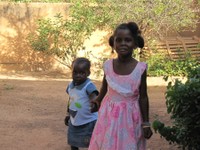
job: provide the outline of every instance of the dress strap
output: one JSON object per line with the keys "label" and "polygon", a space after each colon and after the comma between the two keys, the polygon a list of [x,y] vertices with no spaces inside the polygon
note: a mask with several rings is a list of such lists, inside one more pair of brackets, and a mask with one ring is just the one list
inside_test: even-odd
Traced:
{"label": "dress strap", "polygon": [[147,63],[143,62],[138,62],[139,64],[138,63],[139,67],[137,67],[141,70],[140,71],[142,75],[147,68],[148,68]]}
{"label": "dress strap", "polygon": [[111,73],[112,69],[110,68],[113,67],[112,64],[113,59],[108,59],[110,60],[106,60],[103,66],[104,73],[107,75]]}

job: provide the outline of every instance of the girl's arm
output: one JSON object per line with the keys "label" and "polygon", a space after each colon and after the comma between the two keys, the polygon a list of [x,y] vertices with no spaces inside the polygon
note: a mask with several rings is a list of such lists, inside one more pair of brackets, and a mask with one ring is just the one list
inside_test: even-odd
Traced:
{"label": "girl's arm", "polygon": [[96,102],[97,100],[100,104],[106,94],[107,92],[107,82],[105,76],[106,75],[104,75],[102,83],[100,90],[100,92],[97,98],[96,97]]}
{"label": "girl's arm", "polygon": [[107,82],[105,76],[106,75],[104,75],[102,83],[100,90],[100,91],[99,95],[94,99],[96,100],[91,101],[91,106],[92,104],[91,108],[92,106],[91,112],[95,112],[98,111],[98,110],[100,107],[101,102],[106,94],[107,92]]}
{"label": "girl's arm", "polygon": [[147,91],[147,84],[146,80],[147,76],[147,72],[146,69],[142,75],[141,83],[140,88],[140,97],[139,101],[140,107],[141,112],[143,121],[142,126],[144,137],[148,139],[152,136],[153,132],[152,133],[151,127],[149,121],[149,101]]}
{"label": "girl's arm", "polygon": [[146,80],[147,76],[146,78],[147,74],[147,72],[146,69],[142,75],[141,79],[140,92],[140,98],[139,100],[140,108],[142,116],[143,122],[149,122],[149,101],[147,91],[147,84]]}

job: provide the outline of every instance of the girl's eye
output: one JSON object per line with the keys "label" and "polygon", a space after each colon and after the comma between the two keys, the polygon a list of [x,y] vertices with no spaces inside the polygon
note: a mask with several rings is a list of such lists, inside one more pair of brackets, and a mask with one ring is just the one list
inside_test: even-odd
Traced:
{"label": "girl's eye", "polygon": [[125,38],[125,41],[128,42],[132,42],[132,38]]}
{"label": "girl's eye", "polygon": [[77,74],[84,75],[87,73],[83,72],[79,72],[73,71],[73,74]]}
{"label": "girl's eye", "polygon": [[85,75],[85,72],[80,72],[81,75]]}
{"label": "girl's eye", "polygon": [[119,43],[123,41],[126,42],[132,42],[134,40],[132,38],[128,37],[123,39],[121,38],[116,38],[116,40],[115,41]]}
{"label": "girl's eye", "polygon": [[120,38],[116,38],[116,42],[121,42],[123,40]]}

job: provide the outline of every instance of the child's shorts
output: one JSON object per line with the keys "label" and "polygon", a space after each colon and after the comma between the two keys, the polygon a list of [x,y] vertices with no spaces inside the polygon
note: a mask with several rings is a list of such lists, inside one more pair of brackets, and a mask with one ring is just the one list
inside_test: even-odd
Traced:
{"label": "child's shorts", "polygon": [[85,148],[89,147],[89,145],[92,134],[96,121],[97,120],[90,122],[86,124],[79,126],[73,126],[69,120],[68,126],[69,124],[68,131],[68,144],[72,146]]}

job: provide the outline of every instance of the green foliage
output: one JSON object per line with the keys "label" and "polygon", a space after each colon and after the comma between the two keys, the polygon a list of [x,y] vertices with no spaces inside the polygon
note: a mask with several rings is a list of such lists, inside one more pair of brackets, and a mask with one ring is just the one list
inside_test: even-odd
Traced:
{"label": "green foliage", "polygon": [[190,53],[188,53],[186,54],[184,59],[182,58],[181,58],[178,60],[172,60],[164,54],[160,53],[157,53],[149,57],[149,58],[147,61],[147,62],[149,66],[148,71],[148,75],[151,76],[187,76],[192,70],[200,65],[198,61],[194,58],[191,57]]}
{"label": "green foliage", "polygon": [[157,132],[168,141],[174,143],[174,142],[180,145],[183,149],[185,148],[191,150],[199,150],[200,148],[200,144],[199,146],[200,140],[200,106],[200,65],[199,67],[193,68],[189,74],[188,72],[188,78],[186,82],[184,83],[176,79],[174,85],[170,82],[168,83],[166,94],[166,99],[167,111],[170,115],[171,113],[171,118],[174,122],[172,127],[166,126],[161,122],[159,120],[155,120],[153,123],[153,127],[155,130]]}
{"label": "green foliage", "polygon": [[148,59],[147,61],[148,65],[148,75],[151,76],[158,76],[165,75],[164,65],[166,64],[166,59],[164,55],[162,54],[154,54],[156,55],[151,55]]}
{"label": "green foliage", "polygon": [[197,21],[196,15],[194,11],[195,7],[191,7],[194,2],[192,1],[194,0],[178,0],[174,1],[164,0],[156,0],[152,1],[146,0],[141,1],[141,0],[108,0],[104,3],[111,8],[110,9],[109,14],[113,17],[112,22],[109,24],[114,26],[122,22],[132,21],[136,21],[139,25],[142,32],[145,36],[144,37],[149,40],[150,39],[158,37],[161,35],[164,36],[169,31],[179,31],[179,30],[189,26],[194,27]]}
{"label": "green foliage", "polygon": [[37,32],[33,33],[29,36],[29,40],[34,50],[42,51],[48,54],[52,54],[56,56],[63,64],[70,68],[72,60],[76,58],[79,51],[85,48],[83,45],[85,40],[90,37],[91,33],[102,26],[106,21],[106,16],[102,15],[101,7],[96,8],[96,6],[90,6],[87,1],[83,0],[82,1],[78,0],[74,1],[70,8],[69,16],[66,20],[59,14],[52,18],[42,19],[38,20],[37,24],[38,24]]}
{"label": "green foliage", "polygon": [[[103,70],[98,68],[102,68],[103,64],[108,58],[106,56],[102,56],[98,58],[98,61],[93,63],[94,68],[95,70],[94,71],[94,75],[97,77],[102,77],[103,75]],[[94,58],[96,57],[94,56],[93,56]]]}
{"label": "green foliage", "polygon": [[163,137],[168,141],[169,141],[170,144],[175,143],[179,143],[178,139],[175,137],[177,136],[179,132],[178,133],[178,128],[174,127],[176,126],[169,127],[171,126],[165,126],[165,124],[158,120],[155,120],[152,124],[152,126],[155,131],[155,133],[160,133],[162,137]]}
{"label": "green foliage", "polygon": [[[79,50],[84,49],[83,44],[86,39],[90,37],[91,33],[98,29],[102,29],[108,31],[108,35],[113,29],[117,25],[122,22],[134,21],[138,23],[146,41],[151,41],[148,39],[153,39],[160,36],[160,35],[164,36],[168,31],[177,31],[185,27],[191,26],[195,26],[197,19],[194,10],[193,12],[194,7],[190,7],[194,0],[178,0],[174,1],[162,0],[154,0],[153,2],[148,0],[133,0],[135,1],[129,0],[71,0],[69,1],[71,4],[68,19],[65,19],[60,15],[55,16],[54,18],[42,19],[38,21],[38,28],[36,33],[30,36],[30,40],[32,47],[36,50],[42,51],[48,54],[52,54],[58,57],[58,59],[62,61],[62,63],[70,67],[71,61],[77,57]],[[161,69],[158,70],[161,71],[154,74],[158,75],[162,74]],[[169,68],[175,64],[169,64],[169,66],[164,66]],[[135,54],[136,56],[141,55],[139,54]]]}

